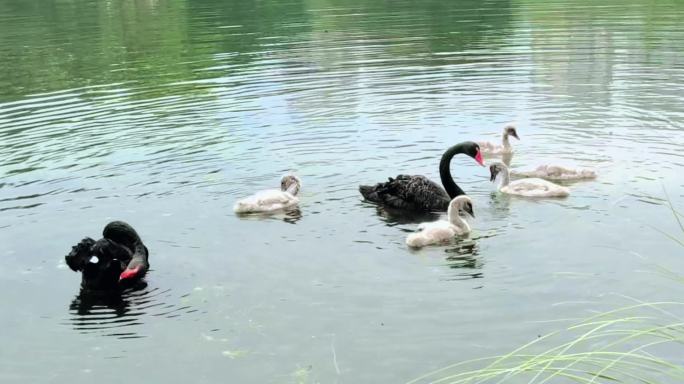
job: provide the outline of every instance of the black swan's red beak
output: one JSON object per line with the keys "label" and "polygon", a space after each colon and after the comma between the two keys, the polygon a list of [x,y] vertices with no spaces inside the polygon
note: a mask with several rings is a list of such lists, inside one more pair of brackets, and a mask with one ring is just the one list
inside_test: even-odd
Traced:
{"label": "black swan's red beak", "polygon": [[124,280],[135,278],[138,274],[140,270],[140,266],[133,268],[124,270],[120,275],[119,279],[119,283],[120,282]]}
{"label": "black swan's red beak", "polygon": [[476,155],[475,154],[475,159],[479,165],[480,164],[481,166],[485,166],[485,164],[483,158],[479,149],[478,148]]}

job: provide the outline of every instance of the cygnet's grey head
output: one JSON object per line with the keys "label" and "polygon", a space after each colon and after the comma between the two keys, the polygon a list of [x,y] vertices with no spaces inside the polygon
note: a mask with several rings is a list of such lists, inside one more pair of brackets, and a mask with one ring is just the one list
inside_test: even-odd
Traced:
{"label": "cygnet's grey head", "polygon": [[294,196],[297,195],[301,187],[301,181],[296,175],[289,174],[282,177],[281,182],[281,190],[288,192]]}
{"label": "cygnet's grey head", "polygon": [[450,204],[449,210],[456,210],[460,215],[467,214],[474,218],[474,214],[472,200],[466,195],[460,195],[453,199]]}
{"label": "cygnet's grey head", "polygon": [[517,134],[516,128],[513,124],[509,124],[504,127],[504,133],[517,139],[520,140],[520,139]]}
{"label": "cygnet's grey head", "polygon": [[508,169],[507,168],[503,163],[499,162],[495,162],[491,164],[490,165],[490,181],[494,182],[499,173],[501,173]]}

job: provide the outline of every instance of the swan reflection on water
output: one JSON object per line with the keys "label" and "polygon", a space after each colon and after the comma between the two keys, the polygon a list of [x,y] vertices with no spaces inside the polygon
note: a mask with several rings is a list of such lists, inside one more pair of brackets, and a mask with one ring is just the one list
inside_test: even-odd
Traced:
{"label": "swan reflection on water", "polygon": [[447,255],[445,259],[445,265],[454,272],[453,276],[447,280],[463,280],[484,278],[482,270],[484,266],[483,258],[478,256],[478,242],[474,239],[463,239],[451,247],[445,250]]}
{"label": "swan reflection on water", "polygon": [[69,306],[69,312],[71,316],[68,320],[73,329],[85,334],[89,333],[102,332],[106,335],[122,338],[132,338],[143,337],[127,329],[125,332],[118,332],[117,329],[141,324],[140,319],[141,312],[136,310],[141,298],[145,298],[149,292],[146,289],[148,284],[141,280],[139,284],[123,292],[114,291],[110,292],[98,292],[83,290],[73,299]]}
{"label": "swan reflection on water", "polygon": [[287,223],[291,224],[295,224],[303,218],[302,210],[298,206],[276,212],[245,213],[235,213],[238,218],[247,220],[252,219],[262,220],[265,219],[270,219],[281,220]]}
{"label": "swan reflection on water", "polygon": [[440,212],[409,211],[378,205],[374,205],[377,214],[387,225],[391,227],[404,224],[418,224],[424,222],[435,221],[440,219]]}
{"label": "swan reflection on water", "polygon": [[190,306],[181,306],[163,301],[167,300],[176,301],[172,296],[170,289],[149,288],[143,280],[139,284],[122,292],[97,292],[81,291],[69,305],[69,317],[66,322],[75,330],[84,334],[99,334],[124,339],[138,338],[145,337],[137,332],[136,327],[142,325],[149,316],[158,317],[175,318],[184,313],[198,312]]}
{"label": "swan reflection on water", "polygon": [[493,215],[493,219],[505,219],[509,217],[510,213],[510,208],[511,204],[512,196],[507,194],[503,194],[496,191],[492,191],[489,195],[489,200],[488,204]]}

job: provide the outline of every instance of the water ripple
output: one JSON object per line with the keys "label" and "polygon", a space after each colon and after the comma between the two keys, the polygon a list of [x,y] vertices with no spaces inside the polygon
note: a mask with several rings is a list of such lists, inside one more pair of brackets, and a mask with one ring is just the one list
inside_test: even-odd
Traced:
{"label": "water ripple", "polygon": [[191,306],[182,306],[175,303],[165,303],[169,300],[174,301],[180,300],[173,296],[170,289],[164,290],[157,288],[150,289],[145,286],[120,294],[89,294],[83,292],[76,296],[69,306],[70,316],[65,323],[80,333],[87,334],[91,333],[125,339],[146,337],[137,330],[153,317],[175,318],[185,313],[195,312]]}

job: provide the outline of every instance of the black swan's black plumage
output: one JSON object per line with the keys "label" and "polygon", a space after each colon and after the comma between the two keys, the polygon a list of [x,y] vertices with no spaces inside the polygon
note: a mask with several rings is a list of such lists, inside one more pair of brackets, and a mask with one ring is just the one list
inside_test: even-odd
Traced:
{"label": "black swan's black plumage", "polygon": [[453,180],[450,170],[450,162],[456,154],[466,154],[482,164],[479,146],[473,142],[467,141],[455,145],[446,150],[441,159],[439,167],[440,178],[444,188],[422,175],[399,175],[394,178],[389,178],[387,182],[382,182],[371,186],[363,185],[358,188],[360,192],[366,200],[393,208],[416,211],[446,211],[451,199],[465,193]]}
{"label": "black swan's black plumage", "polygon": [[87,237],[73,247],[71,252],[64,258],[67,264],[73,271],[82,272],[82,281],[81,285],[84,290],[110,290],[119,288],[143,277],[149,268],[148,257],[149,253],[136,231],[127,223],[120,221],[112,221],[103,229],[103,238],[96,241]]}

